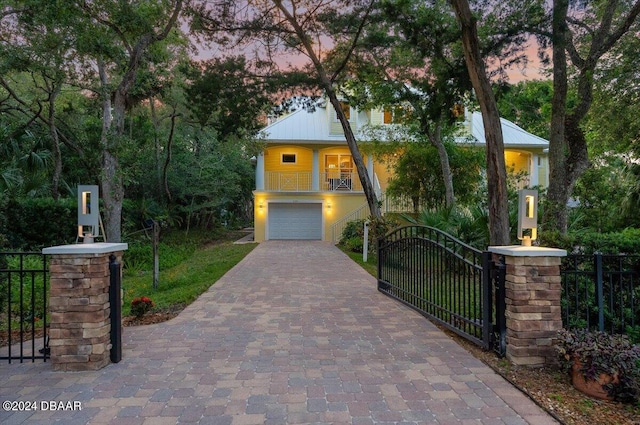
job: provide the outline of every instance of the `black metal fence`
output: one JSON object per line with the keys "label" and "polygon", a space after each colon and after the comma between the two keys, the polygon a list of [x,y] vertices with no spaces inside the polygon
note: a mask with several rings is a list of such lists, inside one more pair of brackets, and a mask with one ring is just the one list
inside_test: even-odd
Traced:
{"label": "black metal fence", "polygon": [[628,334],[636,340],[640,339],[640,255],[610,255],[596,254],[594,255],[569,255],[564,259],[561,267],[562,281],[562,310],[563,324],[565,328],[585,328],[613,333]]}
{"label": "black metal fence", "polygon": [[[480,251],[437,229],[425,226],[407,226],[398,228],[378,240],[378,290],[408,305],[429,318],[486,349],[493,347],[502,355],[505,347],[504,309],[497,311],[494,299],[504,299],[504,269],[493,263],[490,252]],[[504,307],[504,301],[497,308]],[[495,291],[502,291],[498,296]]]}
{"label": "black metal fence", "polygon": [[48,317],[48,264],[46,256],[36,252],[0,252],[0,360],[6,360],[10,363],[14,360],[20,361],[41,359],[46,360],[49,356],[47,337]]}

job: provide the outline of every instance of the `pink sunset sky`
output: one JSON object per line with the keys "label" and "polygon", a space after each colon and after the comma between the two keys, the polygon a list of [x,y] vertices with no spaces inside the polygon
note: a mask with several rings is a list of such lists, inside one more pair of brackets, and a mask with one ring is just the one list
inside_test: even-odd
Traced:
{"label": "pink sunset sky", "polygon": [[548,75],[545,75],[545,71],[538,57],[538,46],[531,40],[527,46],[526,45],[525,51],[529,60],[525,68],[513,67],[507,71],[508,78],[510,83],[516,83],[520,81],[547,79],[552,78]]}
{"label": "pink sunset sky", "polygon": [[[506,71],[510,83],[514,84],[521,81],[546,79],[551,78],[544,75],[544,70],[538,56],[538,47],[534,41],[530,41],[524,49],[529,59],[525,67],[520,67],[514,66]],[[193,57],[197,60],[206,60],[215,57],[220,57],[229,53],[201,46],[197,46],[198,50],[198,54]],[[308,59],[300,54],[300,57],[291,56],[283,57],[281,65],[286,68],[288,61],[294,65],[301,65]],[[233,54],[240,54],[243,52],[239,51]]]}

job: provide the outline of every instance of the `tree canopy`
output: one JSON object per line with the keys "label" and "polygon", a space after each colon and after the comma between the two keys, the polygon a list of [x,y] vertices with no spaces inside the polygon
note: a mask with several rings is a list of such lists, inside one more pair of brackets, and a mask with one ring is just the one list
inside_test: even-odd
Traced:
{"label": "tree canopy", "polygon": [[[625,212],[640,204],[637,163],[640,128],[637,123],[639,89],[637,60],[640,0],[483,2],[460,0],[336,0],[150,1],[6,0],[0,8],[0,191],[4,198],[71,196],[77,184],[100,184],[107,239],[114,241],[150,214],[189,226],[227,220],[231,215],[249,219],[253,173],[249,159],[262,148],[256,134],[273,105],[295,95],[326,96],[337,111],[373,216],[380,216],[379,204],[356,140],[338,102],[344,98],[361,107],[387,108],[427,145],[413,151],[405,166],[427,164],[424,152],[437,156],[442,184],[429,183],[431,191],[437,186],[448,206],[457,202],[459,185],[447,145],[461,103],[479,105],[486,123],[488,204],[493,243],[506,243],[508,231],[506,184],[499,119],[500,114],[533,133],[550,140],[550,183],[543,219],[545,228],[566,231],[570,223],[569,199],[582,199],[581,207],[598,205],[588,192],[600,184],[620,184],[609,195]],[[540,44],[543,63],[550,67],[550,80],[508,84],[505,70],[511,66],[526,66],[526,46],[534,36]],[[197,60],[193,56],[196,41],[218,53],[209,60]],[[620,169],[619,179],[609,179],[606,165]],[[123,223],[122,208],[136,210]]]}

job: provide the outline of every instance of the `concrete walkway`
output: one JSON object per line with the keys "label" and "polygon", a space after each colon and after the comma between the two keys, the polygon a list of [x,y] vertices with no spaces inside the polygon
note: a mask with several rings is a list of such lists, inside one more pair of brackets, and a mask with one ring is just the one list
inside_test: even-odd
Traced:
{"label": "concrete walkway", "polygon": [[[187,423],[220,424],[556,424],[549,415],[417,313],[376,291],[375,280],[335,247],[324,242],[265,241],[176,318],[166,323],[124,329],[123,361],[95,372],[52,372],[49,363],[0,365],[0,400],[35,402],[39,410],[27,412],[0,412],[0,424],[166,424]],[[42,410],[42,401],[57,401],[70,410]]]}

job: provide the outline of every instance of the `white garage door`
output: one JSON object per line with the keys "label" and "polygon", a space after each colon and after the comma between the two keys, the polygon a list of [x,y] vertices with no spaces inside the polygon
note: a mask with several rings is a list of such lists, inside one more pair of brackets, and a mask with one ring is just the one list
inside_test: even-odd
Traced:
{"label": "white garage door", "polygon": [[322,203],[268,203],[268,239],[272,240],[277,239],[320,240],[322,240]]}

